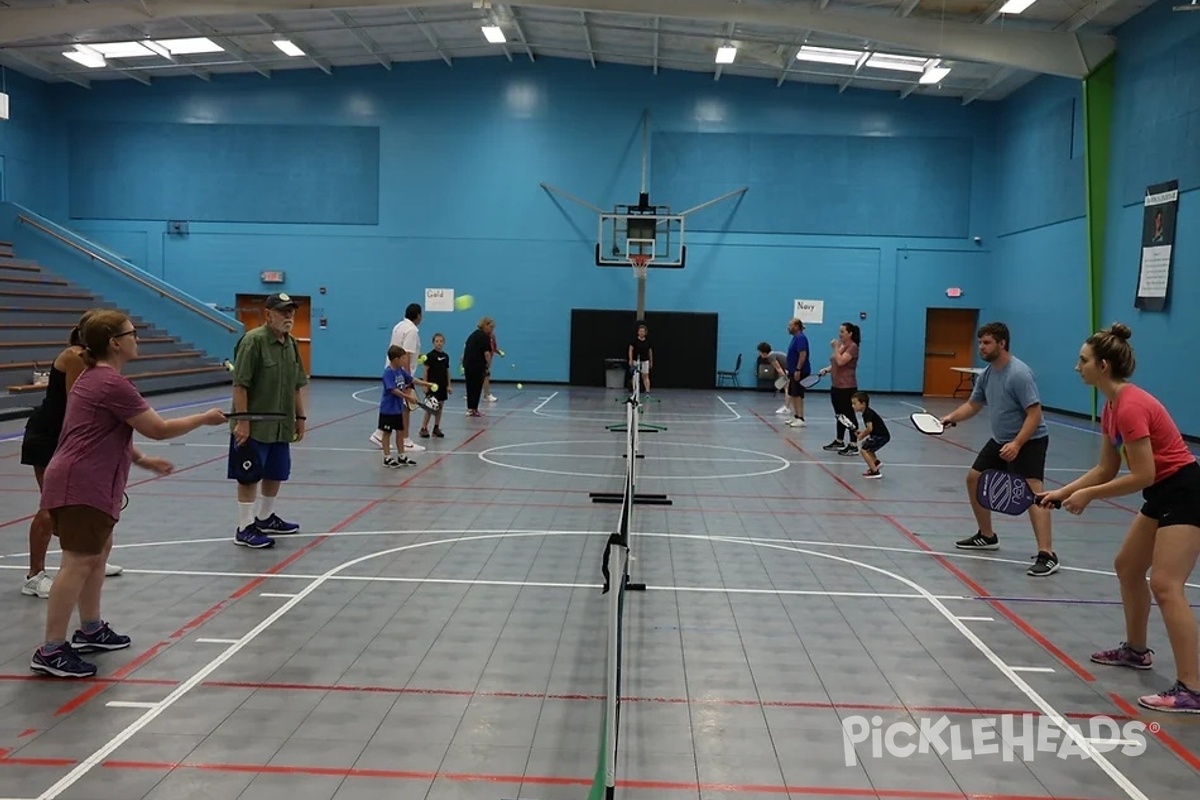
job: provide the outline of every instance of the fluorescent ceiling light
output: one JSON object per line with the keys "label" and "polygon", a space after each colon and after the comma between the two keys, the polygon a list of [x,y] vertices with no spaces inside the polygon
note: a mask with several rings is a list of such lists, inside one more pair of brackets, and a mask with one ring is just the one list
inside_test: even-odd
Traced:
{"label": "fluorescent ceiling light", "polygon": [[76,45],[76,49],[72,51],[66,51],[62,54],[67,58],[89,68],[102,68],[107,66],[106,60],[102,54],[88,46],[84,45]]}
{"label": "fluorescent ceiling light", "polygon": [[924,57],[915,57],[896,55],[884,53],[874,53],[865,65],[872,68],[911,72],[924,72],[928,59]]}
{"label": "fluorescent ceiling light", "polygon": [[488,42],[495,44],[503,43],[507,40],[503,31],[499,26],[493,25],[482,26],[482,31]]}
{"label": "fluorescent ceiling light", "polygon": [[9,119],[9,111],[10,107],[9,102],[9,95],[4,92],[0,92],[0,120],[5,120]]}
{"label": "fluorescent ceiling light", "polygon": [[153,51],[136,41],[117,42],[96,43],[89,46],[107,58],[128,58],[151,57],[155,55]]}
{"label": "fluorescent ceiling light", "polygon": [[718,48],[716,55],[716,63],[723,64],[730,64],[734,62],[738,48],[731,46],[723,46]]}
{"label": "fluorescent ceiling light", "polygon": [[165,39],[157,40],[156,44],[160,45],[173,55],[182,55],[208,53],[223,52],[223,48],[207,38]]}
{"label": "fluorescent ceiling light", "polygon": [[305,56],[304,51],[288,39],[277,39],[273,42],[276,47],[287,55],[293,57]]}
{"label": "fluorescent ceiling light", "polygon": [[941,62],[933,62],[923,73],[919,81],[922,84],[928,85],[940,83],[950,72],[951,68],[941,65]]}
{"label": "fluorescent ceiling light", "polygon": [[854,51],[812,46],[802,46],[796,57],[798,60],[854,66],[862,55],[861,51]]}
{"label": "fluorescent ceiling light", "polygon": [[999,14],[1011,14],[1015,15],[1021,13],[1033,5],[1036,0],[1009,0],[999,10]]}

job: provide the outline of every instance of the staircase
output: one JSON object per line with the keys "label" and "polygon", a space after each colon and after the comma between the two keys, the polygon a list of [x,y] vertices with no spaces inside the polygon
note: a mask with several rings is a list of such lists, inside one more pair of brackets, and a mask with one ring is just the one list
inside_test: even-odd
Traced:
{"label": "staircase", "polygon": [[[34,370],[47,371],[57,355],[67,345],[71,331],[84,311],[99,307],[116,308],[101,297],[51,273],[37,263],[17,258],[10,242],[0,242],[0,414],[5,418],[25,416],[43,400],[45,388],[33,383]],[[139,357],[125,366],[123,372],[144,395],[207,387],[229,387],[229,373],[221,362],[151,323],[130,314],[139,333]]]}

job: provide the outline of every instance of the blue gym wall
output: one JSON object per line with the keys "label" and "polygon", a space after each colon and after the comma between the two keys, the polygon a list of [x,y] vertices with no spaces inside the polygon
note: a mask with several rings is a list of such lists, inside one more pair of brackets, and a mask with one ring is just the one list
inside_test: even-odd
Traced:
{"label": "blue gym wall", "polygon": [[[1114,124],[1101,325],[1118,319],[1131,325],[1138,362],[1134,380],[1159,396],[1186,433],[1200,436],[1200,395],[1191,345],[1200,337],[1200,322],[1194,310],[1200,295],[1200,13],[1172,12],[1170,1],[1160,2],[1125,25],[1121,32],[1115,95]],[[1179,212],[1168,309],[1163,312],[1143,312],[1133,307],[1140,263],[1143,198],[1146,186],[1173,179],[1180,180]]]}
{"label": "blue gym wall", "polygon": [[[1135,380],[1161,398],[1186,433],[1200,436],[1200,399],[1185,343],[1200,337],[1200,320],[1190,311],[1200,293],[1200,163],[1200,14],[1172,12],[1172,0],[1165,0],[1139,15],[1114,32],[1118,40],[1103,277],[1096,289],[1101,295],[1101,327],[1119,319],[1133,327],[1138,364]],[[1089,275],[1084,173],[1082,90],[1079,82],[1042,77],[1005,99],[998,110],[997,141],[997,243],[992,295],[997,311],[1011,326],[1015,352],[1034,367],[1047,406],[1090,414],[1091,395],[1073,370],[1081,342],[1091,333],[1087,299]],[[1139,268],[1143,198],[1146,186],[1178,178],[1181,190],[1170,303],[1166,312],[1143,312],[1133,307]]]}
{"label": "blue gym wall", "polygon": [[1082,98],[1080,82],[1057,78],[1041,78],[1026,85],[1000,103],[997,116],[997,155],[995,264],[989,291],[998,317],[1010,327],[1012,352],[1031,366],[1037,377],[1043,403],[1051,408],[1090,412],[1090,398],[1072,371],[1080,343],[1089,326],[1087,230],[1085,201]]}
{"label": "blue gym wall", "polygon": [[5,68],[4,73],[6,90],[10,98],[10,118],[0,123],[0,170],[3,174],[3,181],[0,185],[0,199],[13,199],[21,197],[34,206],[44,208],[56,207],[58,200],[56,180],[46,172],[55,169],[51,142],[57,134],[58,124],[50,97],[51,92],[46,85]]}
{"label": "blue gym wall", "polygon": [[[467,314],[427,313],[422,332],[444,331],[455,356],[480,314],[498,318],[497,336],[523,380],[566,381],[570,308],[633,308],[637,285],[628,270],[593,266],[597,219],[592,212],[539,187],[543,181],[603,208],[636,201],[641,179],[641,111],[650,110],[650,199],[678,211],[745,185],[748,193],[688,217],[688,268],[652,272],[647,291],[648,308],[720,313],[719,367],[728,368],[744,353],[748,381],[758,340],[784,347],[794,298],[825,300],[825,322],[808,330],[821,361],[841,320],[859,321],[864,331],[860,384],[875,390],[921,391],[925,307],[952,304],[987,308],[994,233],[994,106],[860,91],[681,73],[543,59],[535,64],[492,59],[436,64],[314,72],[157,81],[151,86],[106,82],[46,89],[64,128],[50,140],[51,158],[70,167],[55,197],[37,210],[87,234],[159,277],[204,301],[232,306],[235,293],[261,293],[260,270],[285,269],[288,293],[313,296],[314,314],[328,319],[328,329],[314,329],[313,370],[318,375],[374,376],[391,329],[409,301],[422,301],[425,286],[473,293],[478,304]],[[168,235],[167,221],[187,220],[187,236]],[[944,297],[949,285],[966,290],[960,301]]]}

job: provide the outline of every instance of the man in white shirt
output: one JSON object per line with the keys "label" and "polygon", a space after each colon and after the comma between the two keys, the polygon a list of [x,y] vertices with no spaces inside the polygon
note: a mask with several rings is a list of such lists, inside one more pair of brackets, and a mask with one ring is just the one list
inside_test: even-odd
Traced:
{"label": "man in white shirt", "polygon": [[[415,376],[421,351],[419,325],[422,320],[422,308],[420,304],[410,303],[406,309],[404,318],[392,330],[390,345],[398,346],[405,350],[402,366]],[[409,422],[410,410],[405,403],[404,412],[405,439],[403,445],[406,450],[424,450],[424,447],[413,442],[410,434],[411,428]],[[378,447],[382,447],[382,431],[376,429],[370,437],[371,442]]]}

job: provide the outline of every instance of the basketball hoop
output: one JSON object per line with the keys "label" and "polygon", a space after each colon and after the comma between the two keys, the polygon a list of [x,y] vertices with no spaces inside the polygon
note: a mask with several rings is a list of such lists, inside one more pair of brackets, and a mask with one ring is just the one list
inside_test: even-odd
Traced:
{"label": "basketball hoop", "polygon": [[633,269],[636,278],[641,279],[646,278],[648,271],[648,266],[652,257],[650,254],[629,254],[629,260]]}

